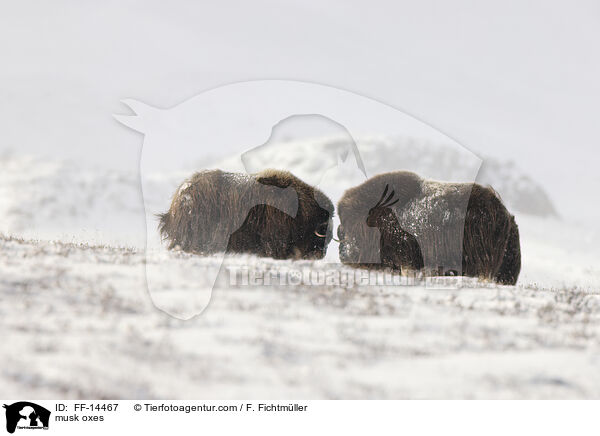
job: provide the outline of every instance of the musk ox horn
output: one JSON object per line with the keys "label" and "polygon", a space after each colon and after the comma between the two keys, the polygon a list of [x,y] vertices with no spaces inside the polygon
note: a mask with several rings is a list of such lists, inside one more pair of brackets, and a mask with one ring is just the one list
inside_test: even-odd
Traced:
{"label": "musk ox horn", "polygon": [[431,275],[463,275],[492,280],[504,284],[516,284],[521,265],[519,234],[516,222],[493,189],[472,183],[448,183],[426,180],[411,172],[400,171],[378,175],[357,186],[346,191],[338,203],[340,250],[340,261],[353,266],[375,268],[390,268],[401,271],[419,271]]}
{"label": "musk ox horn", "polygon": [[277,170],[266,170],[258,174],[231,173],[218,170],[206,170],[197,173],[182,183],[172,198],[170,209],[159,217],[159,229],[162,239],[168,241],[168,248],[203,254],[223,252],[252,254],[279,259],[322,258],[332,237],[333,204],[320,190],[310,186],[289,172]]}

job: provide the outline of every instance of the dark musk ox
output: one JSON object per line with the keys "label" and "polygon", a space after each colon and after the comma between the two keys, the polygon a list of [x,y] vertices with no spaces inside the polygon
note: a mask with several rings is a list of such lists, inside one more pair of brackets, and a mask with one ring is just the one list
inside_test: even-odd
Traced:
{"label": "dark musk ox", "polygon": [[163,240],[168,240],[169,249],[179,248],[184,251],[205,254],[222,252],[237,253],[247,253],[278,259],[318,259],[323,257],[332,238],[332,226],[333,204],[323,193],[288,172],[277,170],[266,170],[256,174],[232,173],[219,170],[205,170],[195,174],[181,185],[173,196],[170,208],[166,213],[160,215],[159,231]]}
{"label": "dark musk ox", "polygon": [[426,180],[411,172],[401,171],[378,175],[357,186],[346,191],[338,203],[340,222],[337,233],[340,240],[340,261],[357,267],[388,268],[401,271],[420,271],[427,275],[461,275],[481,278],[512,285],[516,283],[521,267],[519,234],[516,222],[493,189],[473,183],[450,183]]}

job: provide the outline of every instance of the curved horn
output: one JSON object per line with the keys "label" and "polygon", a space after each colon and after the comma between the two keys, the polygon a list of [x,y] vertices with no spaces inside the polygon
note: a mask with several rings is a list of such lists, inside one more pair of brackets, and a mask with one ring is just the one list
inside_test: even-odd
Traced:
{"label": "curved horn", "polygon": [[315,230],[314,233],[316,236],[324,238],[327,236],[325,235],[324,235],[317,232],[319,231]]}

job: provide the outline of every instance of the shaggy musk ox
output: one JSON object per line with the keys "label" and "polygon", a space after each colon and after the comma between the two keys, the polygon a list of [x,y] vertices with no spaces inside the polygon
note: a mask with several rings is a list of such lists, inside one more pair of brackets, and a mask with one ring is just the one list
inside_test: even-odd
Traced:
{"label": "shaggy musk ox", "polygon": [[463,275],[493,280],[502,284],[515,284],[521,268],[519,233],[516,222],[493,190],[474,183],[448,183],[426,180],[413,173],[402,171],[378,175],[358,186],[346,191],[338,203],[340,250],[340,261],[354,266],[376,268],[390,268],[402,271],[421,271],[429,275]]}
{"label": "shaggy musk ox", "polygon": [[197,173],[183,183],[174,194],[170,208],[166,213],[160,215],[159,230],[163,240],[168,240],[169,249],[179,248],[184,251],[205,254],[223,252],[252,254],[280,259],[322,258],[332,237],[332,225],[333,205],[325,195],[288,172],[276,170],[266,170],[257,174],[230,173],[219,170],[205,170]]}

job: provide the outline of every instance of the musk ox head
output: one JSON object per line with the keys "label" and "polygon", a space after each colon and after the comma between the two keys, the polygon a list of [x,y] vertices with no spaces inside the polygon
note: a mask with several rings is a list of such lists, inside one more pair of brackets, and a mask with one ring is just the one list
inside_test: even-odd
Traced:
{"label": "musk ox head", "polygon": [[393,172],[375,176],[362,184],[346,191],[338,204],[340,223],[338,234],[340,241],[340,261],[355,266],[375,268],[391,268],[402,272],[421,271],[427,275],[464,275],[493,280],[505,284],[515,284],[520,270],[520,250],[518,229],[513,217],[506,209],[493,189],[470,183],[446,183],[421,179],[418,175],[408,172]]}
{"label": "musk ox head", "polygon": [[181,185],[173,197],[170,209],[160,216],[159,230],[163,239],[168,241],[169,249],[178,248],[185,251],[206,254],[222,252],[247,253],[279,259],[318,259],[324,257],[328,245],[332,238],[333,204],[323,193],[286,171],[268,170],[255,174],[231,173],[218,170],[206,170],[195,174]]}

